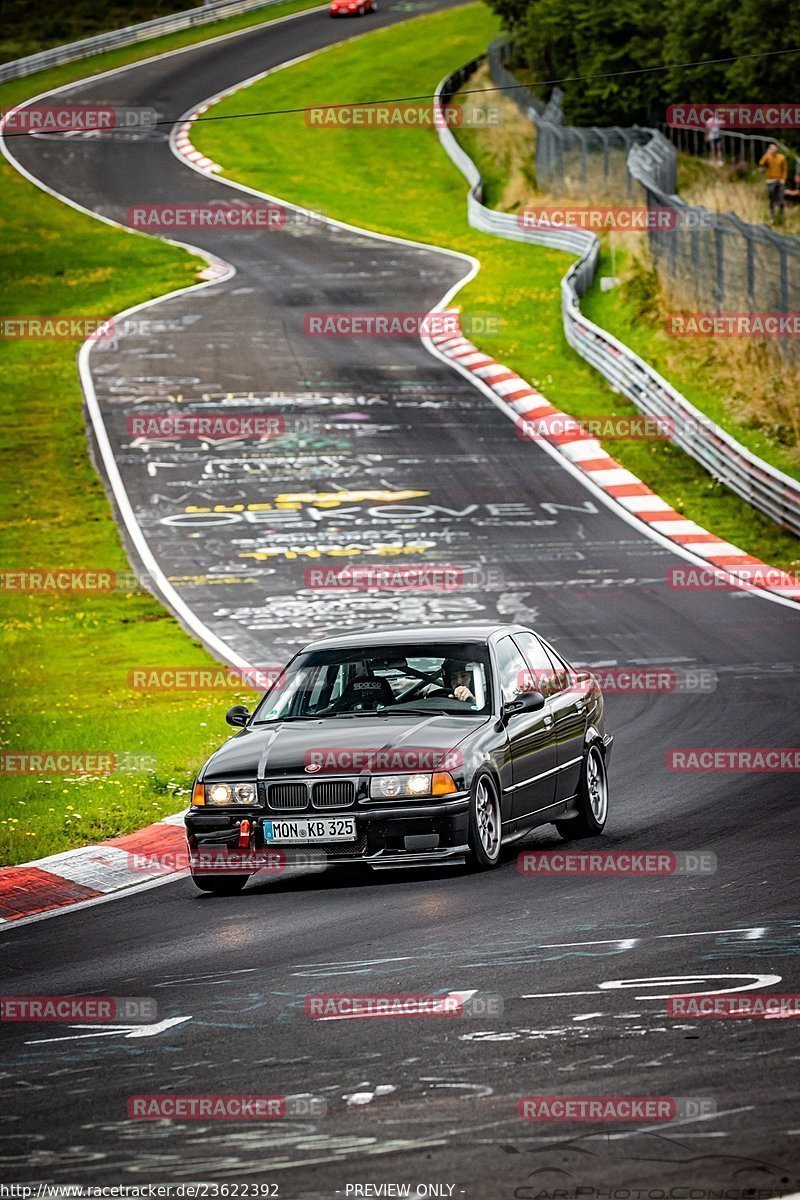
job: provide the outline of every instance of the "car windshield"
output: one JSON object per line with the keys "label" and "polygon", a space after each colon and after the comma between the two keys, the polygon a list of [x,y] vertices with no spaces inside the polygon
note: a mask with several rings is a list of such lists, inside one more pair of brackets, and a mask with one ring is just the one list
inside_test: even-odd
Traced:
{"label": "car windshield", "polygon": [[407,714],[409,718],[423,719],[431,714],[474,716],[490,712],[489,666],[486,646],[480,643],[436,643],[424,645],[329,649],[301,655],[291,664],[258,706],[253,719],[254,724],[328,717],[354,717],[365,714]]}

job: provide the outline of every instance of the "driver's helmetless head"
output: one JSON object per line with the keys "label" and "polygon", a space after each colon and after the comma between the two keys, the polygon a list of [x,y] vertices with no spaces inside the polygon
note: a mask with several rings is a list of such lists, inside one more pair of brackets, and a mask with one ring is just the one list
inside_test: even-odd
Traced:
{"label": "driver's helmetless head", "polygon": [[465,663],[450,660],[446,666],[446,677],[449,684],[452,688],[463,687],[471,687],[471,673],[467,668]]}

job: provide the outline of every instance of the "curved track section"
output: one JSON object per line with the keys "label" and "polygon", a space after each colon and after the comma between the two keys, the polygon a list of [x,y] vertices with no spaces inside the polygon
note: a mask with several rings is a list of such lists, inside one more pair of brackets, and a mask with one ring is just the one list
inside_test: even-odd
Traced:
{"label": "curved track section", "polygon": [[[235,662],[276,663],[310,635],[366,626],[492,618],[532,622],[577,662],[704,669],[711,691],[686,686],[668,694],[609,697],[609,724],[616,734],[607,847],[710,850],[717,855],[717,875],[643,880],[525,878],[509,860],[490,876],[312,877],[253,886],[228,902],[196,901],[185,881],[3,934],[16,992],[156,995],[164,1018],[185,1018],[147,1041],[4,1027],[6,1081],[22,1119],[4,1131],[9,1177],[95,1183],[209,1180],[279,1183],[279,1196],[328,1197],[365,1183],[441,1184],[444,1195],[531,1197],[562,1188],[664,1184],[798,1190],[797,1130],[788,1105],[796,1080],[787,1021],[676,1022],[665,1018],[657,978],[800,992],[794,892],[796,803],[785,774],[675,774],[665,764],[670,747],[787,746],[792,742],[797,613],[752,593],[673,591],[665,573],[683,560],[626,524],[540,446],[522,441],[482,391],[418,343],[328,340],[304,336],[302,319],[309,310],[429,310],[460,283],[470,263],[437,250],[379,239],[346,227],[294,222],[265,234],[193,233],[190,240],[236,269],[234,275],[156,303],[150,324],[90,354],[98,412],[126,495],[147,547],[174,593]],[[27,141],[13,150],[27,172],[76,204],[123,224],[132,204],[232,200],[225,183],[185,170],[160,132],[143,140]],[[182,114],[236,82],[362,29],[312,14],[73,86],[70,96]],[[575,1136],[519,1122],[515,1103],[522,1094],[711,1096],[717,1114]],[[137,1091],[314,1093],[329,1102],[325,1121],[295,1119],[271,1127],[126,1120],[126,1097]],[[307,991],[490,991],[504,996],[504,1015],[489,1022],[308,1022],[302,1008]],[[157,412],[174,395],[191,407],[241,403],[286,416],[287,436],[265,445],[138,444],[125,433],[129,412]],[[328,593],[308,587],[308,567],[395,561],[461,566],[469,586],[444,593]],[[406,15],[381,8],[381,25]]]}

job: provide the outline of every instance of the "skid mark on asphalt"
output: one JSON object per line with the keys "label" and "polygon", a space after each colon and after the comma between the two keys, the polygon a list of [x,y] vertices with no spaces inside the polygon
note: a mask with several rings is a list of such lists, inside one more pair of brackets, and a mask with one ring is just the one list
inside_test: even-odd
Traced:
{"label": "skid mark on asphalt", "polygon": [[228,971],[211,973],[203,975],[197,975],[173,979],[164,980],[151,984],[156,988],[165,988],[179,985],[186,986],[215,986],[228,983],[241,982],[237,977],[243,975],[255,973],[256,968],[246,968]]}
{"label": "skid mark on asphalt", "polygon": [[[621,1167],[629,1184],[656,1183],[660,1194],[670,1195],[669,1185],[691,1183],[699,1195],[774,1196],[794,1191],[800,1179],[793,1170],[775,1160],[780,1156],[757,1158],[716,1149],[712,1140],[710,1149],[683,1144],[691,1139],[723,1139],[731,1135],[724,1131],[706,1130],[691,1132],[681,1129],[679,1134],[635,1130],[617,1135],[595,1134],[560,1139],[528,1138],[524,1143],[501,1145],[500,1149],[510,1156],[519,1156],[520,1168],[532,1168],[520,1177],[514,1195],[517,1200],[532,1200],[552,1194],[551,1188],[559,1187],[566,1196],[579,1187],[586,1187],[588,1193],[618,1177]],[[683,1186],[679,1194],[693,1195],[692,1189]],[[635,1196],[635,1190],[625,1194]]]}
{"label": "skid mark on asphalt", "polygon": [[[732,957],[731,952],[741,949],[749,955],[800,953],[800,924],[788,921],[771,926],[756,926],[733,929],[660,934],[650,931],[631,936],[564,942],[532,940],[522,932],[503,937],[496,932],[481,945],[479,937],[473,939],[472,950],[482,950],[480,957],[465,956],[462,949],[444,941],[424,943],[413,956],[403,956],[390,960],[396,973],[418,973],[424,963],[447,961],[449,969],[478,970],[526,964],[532,965],[572,958],[605,958],[630,955],[634,951],[647,949],[653,941],[681,939],[717,939],[712,947],[701,950],[693,946],[680,953],[699,956]],[[298,964],[291,973],[304,977],[345,975],[353,969],[353,962],[334,962]],[[364,974],[378,975],[382,960],[375,959],[370,966],[364,961],[355,968]],[[527,912],[516,919],[527,922],[530,918]],[[650,925],[636,927],[650,930]]]}

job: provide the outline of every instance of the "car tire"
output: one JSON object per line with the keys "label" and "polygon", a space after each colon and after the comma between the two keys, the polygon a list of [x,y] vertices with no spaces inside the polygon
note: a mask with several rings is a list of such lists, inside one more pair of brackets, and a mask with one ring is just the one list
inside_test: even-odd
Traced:
{"label": "car tire", "polygon": [[599,835],[603,830],[608,816],[608,784],[605,759],[598,743],[594,743],[588,748],[582,767],[577,796],[578,816],[567,820],[554,822],[557,832],[566,840],[585,838]]}
{"label": "car tire", "polygon": [[240,893],[250,877],[249,875],[225,875],[216,877],[207,875],[192,874],[192,879],[196,887],[201,891],[217,895],[232,895]]}
{"label": "car tire", "polygon": [[468,842],[470,847],[469,865],[475,870],[489,870],[499,865],[502,835],[501,810],[497,788],[491,776],[486,771],[475,775],[470,793]]}

